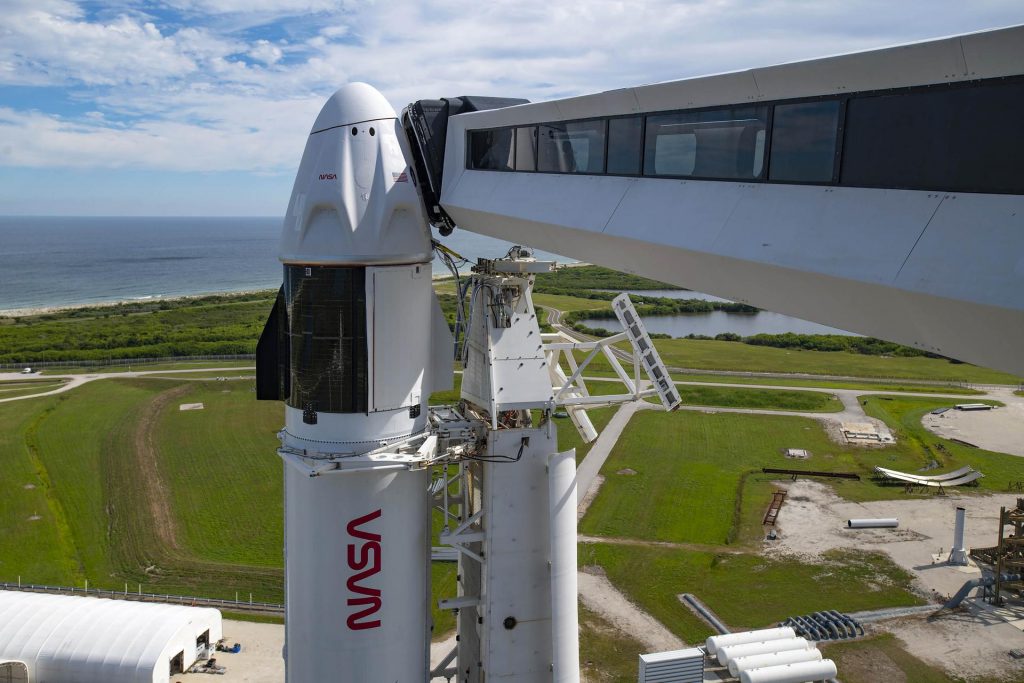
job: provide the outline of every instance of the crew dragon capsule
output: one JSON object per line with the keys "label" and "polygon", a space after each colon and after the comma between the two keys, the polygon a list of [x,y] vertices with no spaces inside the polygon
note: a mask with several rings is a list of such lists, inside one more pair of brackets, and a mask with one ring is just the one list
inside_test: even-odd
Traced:
{"label": "crew dragon capsule", "polygon": [[341,88],[328,100],[314,123],[304,151],[285,218],[279,252],[285,278],[257,349],[257,398],[285,401],[285,428],[279,433],[285,469],[286,666],[288,683],[310,683],[337,680],[364,683],[423,681],[429,666],[429,470],[415,467],[400,453],[402,444],[423,435],[428,428],[428,395],[452,387],[452,338],[431,286],[432,249],[428,225],[400,144],[401,129],[394,109],[371,85],[354,83]]}

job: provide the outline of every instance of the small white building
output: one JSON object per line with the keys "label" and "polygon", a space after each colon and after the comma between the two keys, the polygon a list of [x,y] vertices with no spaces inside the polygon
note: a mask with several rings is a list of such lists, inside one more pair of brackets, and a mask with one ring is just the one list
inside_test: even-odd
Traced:
{"label": "small white building", "polygon": [[[222,638],[221,613],[214,609],[129,601],[0,590],[0,662],[24,663],[28,683],[168,683],[172,675],[185,671],[212,645]],[[24,681],[12,672],[12,681]]]}

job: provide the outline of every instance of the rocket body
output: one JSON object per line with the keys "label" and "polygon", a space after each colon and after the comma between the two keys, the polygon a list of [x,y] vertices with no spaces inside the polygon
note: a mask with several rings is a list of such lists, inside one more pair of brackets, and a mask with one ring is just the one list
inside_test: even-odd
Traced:
{"label": "rocket body", "polygon": [[431,392],[451,386],[451,338],[431,286],[429,231],[397,137],[401,134],[394,109],[374,88],[359,83],[346,86],[329,99],[314,125],[303,154],[284,224],[279,256],[284,266],[284,283],[257,352],[258,396],[286,402],[281,454],[285,461],[286,664],[288,683],[340,680],[363,683],[424,681],[427,675],[429,640],[429,472],[388,451],[427,430],[427,400]]}

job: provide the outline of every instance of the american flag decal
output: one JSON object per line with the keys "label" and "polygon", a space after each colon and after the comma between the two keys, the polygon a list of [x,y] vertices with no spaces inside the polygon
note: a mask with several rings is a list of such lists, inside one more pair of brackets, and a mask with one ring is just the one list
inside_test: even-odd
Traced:
{"label": "american flag decal", "polygon": [[408,176],[406,171],[402,171],[404,172],[398,173],[392,172],[393,179],[395,183],[404,182],[408,182]]}

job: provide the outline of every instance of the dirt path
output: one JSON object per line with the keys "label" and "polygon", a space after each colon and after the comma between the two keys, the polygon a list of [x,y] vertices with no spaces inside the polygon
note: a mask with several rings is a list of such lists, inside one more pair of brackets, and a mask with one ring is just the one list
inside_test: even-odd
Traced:
{"label": "dirt path", "polygon": [[172,511],[170,501],[171,497],[170,490],[160,473],[159,458],[154,432],[157,421],[161,412],[167,404],[179,398],[190,390],[189,386],[179,386],[160,393],[142,409],[133,437],[134,452],[138,462],[139,480],[149,504],[149,510],[153,520],[153,527],[162,544],[175,550],[180,549],[179,540],[180,536],[177,521]]}
{"label": "dirt path", "polygon": [[655,652],[685,648],[685,643],[658,621],[628,600],[603,574],[597,573],[597,567],[592,571],[579,571],[578,576],[580,598],[585,606],[598,614],[614,626],[643,643],[649,652]]}
{"label": "dirt path", "polygon": [[724,546],[688,543],[657,541],[629,538],[597,536],[577,535],[578,543],[591,544],[600,543],[614,545],[640,547],[674,549],[698,552],[739,555],[751,552]]}

